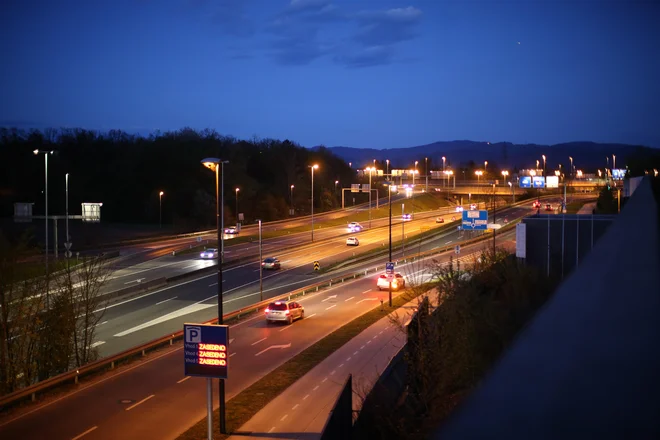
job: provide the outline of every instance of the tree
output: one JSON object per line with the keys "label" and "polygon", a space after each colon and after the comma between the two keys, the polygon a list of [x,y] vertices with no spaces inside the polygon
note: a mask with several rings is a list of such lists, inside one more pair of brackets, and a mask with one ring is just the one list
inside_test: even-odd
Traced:
{"label": "tree", "polygon": [[614,197],[612,189],[606,186],[601,191],[598,198],[596,208],[597,213],[602,214],[616,214],[618,211],[617,201]]}

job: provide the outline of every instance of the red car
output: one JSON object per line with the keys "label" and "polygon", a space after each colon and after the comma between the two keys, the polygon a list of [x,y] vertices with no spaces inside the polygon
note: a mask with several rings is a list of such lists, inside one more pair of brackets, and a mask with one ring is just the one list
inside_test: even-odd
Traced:
{"label": "red car", "polygon": [[540,209],[541,207],[541,202],[537,200],[538,201],[533,202],[533,209]]}

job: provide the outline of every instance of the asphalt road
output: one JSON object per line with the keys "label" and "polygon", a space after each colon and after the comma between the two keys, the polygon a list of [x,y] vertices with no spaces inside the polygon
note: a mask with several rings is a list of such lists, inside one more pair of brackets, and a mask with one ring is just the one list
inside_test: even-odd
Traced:
{"label": "asphalt road", "polygon": [[[0,420],[0,438],[15,439],[137,439],[173,439],[205,416],[205,380],[201,378],[187,378],[183,376],[183,358],[181,344],[152,356],[106,375],[64,396],[47,401],[40,405],[10,414]],[[230,330],[229,379],[226,383],[228,400],[255,381],[334,330],[377,305],[388,294],[375,290],[378,273],[297,299],[305,308],[305,319],[290,325],[268,325],[262,316],[257,316],[232,326]],[[397,270],[405,275],[409,283],[414,280],[422,281],[430,276],[428,268],[421,261],[398,266]],[[462,259],[469,262],[480,249],[490,243],[478,243],[464,248]],[[205,309],[186,315],[186,321],[199,322],[214,314],[211,310]],[[511,246],[512,233],[501,236],[501,243]],[[439,259],[446,260],[454,253],[448,253]]]}
{"label": "asphalt road", "polygon": [[[118,300],[98,312],[103,314],[96,329],[95,345],[102,356],[110,355],[180,330],[184,322],[199,322],[217,317],[217,275],[213,273],[199,278],[174,284],[127,300]],[[263,299],[293,291],[301,287],[357,270],[364,265],[348,266],[339,271],[320,275],[313,271],[313,261],[318,260],[322,266],[352,258],[354,253],[376,248],[386,249],[388,242],[388,228],[376,228],[355,234],[361,240],[358,248],[345,246],[345,235],[276,254],[282,262],[282,270],[263,272]],[[235,311],[260,301],[259,284],[259,264],[255,261],[223,270],[223,305],[225,313]],[[455,244],[473,236],[468,232],[460,232],[452,228],[436,238],[423,243],[410,238],[406,244],[407,254]],[[405,222],[406,233],[417,234],[426,228],[441,226],[435,223],[436,215],[429,215],[424,220],[420,217],[412,222]],[[526,207],[515,207],[501,211],[510,221],[529,214],[533,211]],[[161,266],[154,266],[153,271],[169,271],[178,263],[167,261],[176,257],[169,257],[159,260]],[[401,240],[401,221],[393,226],[393,240]],[[210,261],[188,260],[184,265],[210,265]],[[402,250],[395,247],[392,258],[396,261],[402,258]],[[447,222],[456,214],[446,214]],[[345,233],[334,230],[331,234]],[[265,252],[263,256],[272,256]],[[384,258],[380,257],[381,265]]]}

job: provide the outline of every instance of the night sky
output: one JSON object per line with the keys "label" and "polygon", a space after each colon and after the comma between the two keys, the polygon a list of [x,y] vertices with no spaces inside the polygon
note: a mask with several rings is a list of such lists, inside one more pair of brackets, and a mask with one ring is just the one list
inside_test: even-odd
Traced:
{"label": "night sky", "polygon": [[241,138],[262,137],[292,140],[306,146],[318,145],[381,148],[413,146],[443,140],[507,141],[517,143],[555,143],[582,140],[660,145],[660,2],[653,0],[519,0],[515,1],[371,0],[4,0],[0,5],[0,126],[37,127],[79,127],[106,131],[114,128],[140,133],[174,130],[187,126],[198,129],[209,128]]}

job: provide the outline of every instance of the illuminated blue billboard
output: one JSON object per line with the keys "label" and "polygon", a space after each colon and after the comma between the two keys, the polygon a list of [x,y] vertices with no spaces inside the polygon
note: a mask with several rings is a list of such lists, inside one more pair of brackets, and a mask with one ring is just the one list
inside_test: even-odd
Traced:
{"label": "illuminated blue billboard", "polygon": [[531,188],[532,183],[531,182],[531,177],[529,176],[521,176],[519,180],[519,186],[522,188]]}
{"label": "illuminated blue billboard", "polygon": [[545,178],[542,176],[534,176],[533,179],[533,187],[536,188],[545,188]]}

